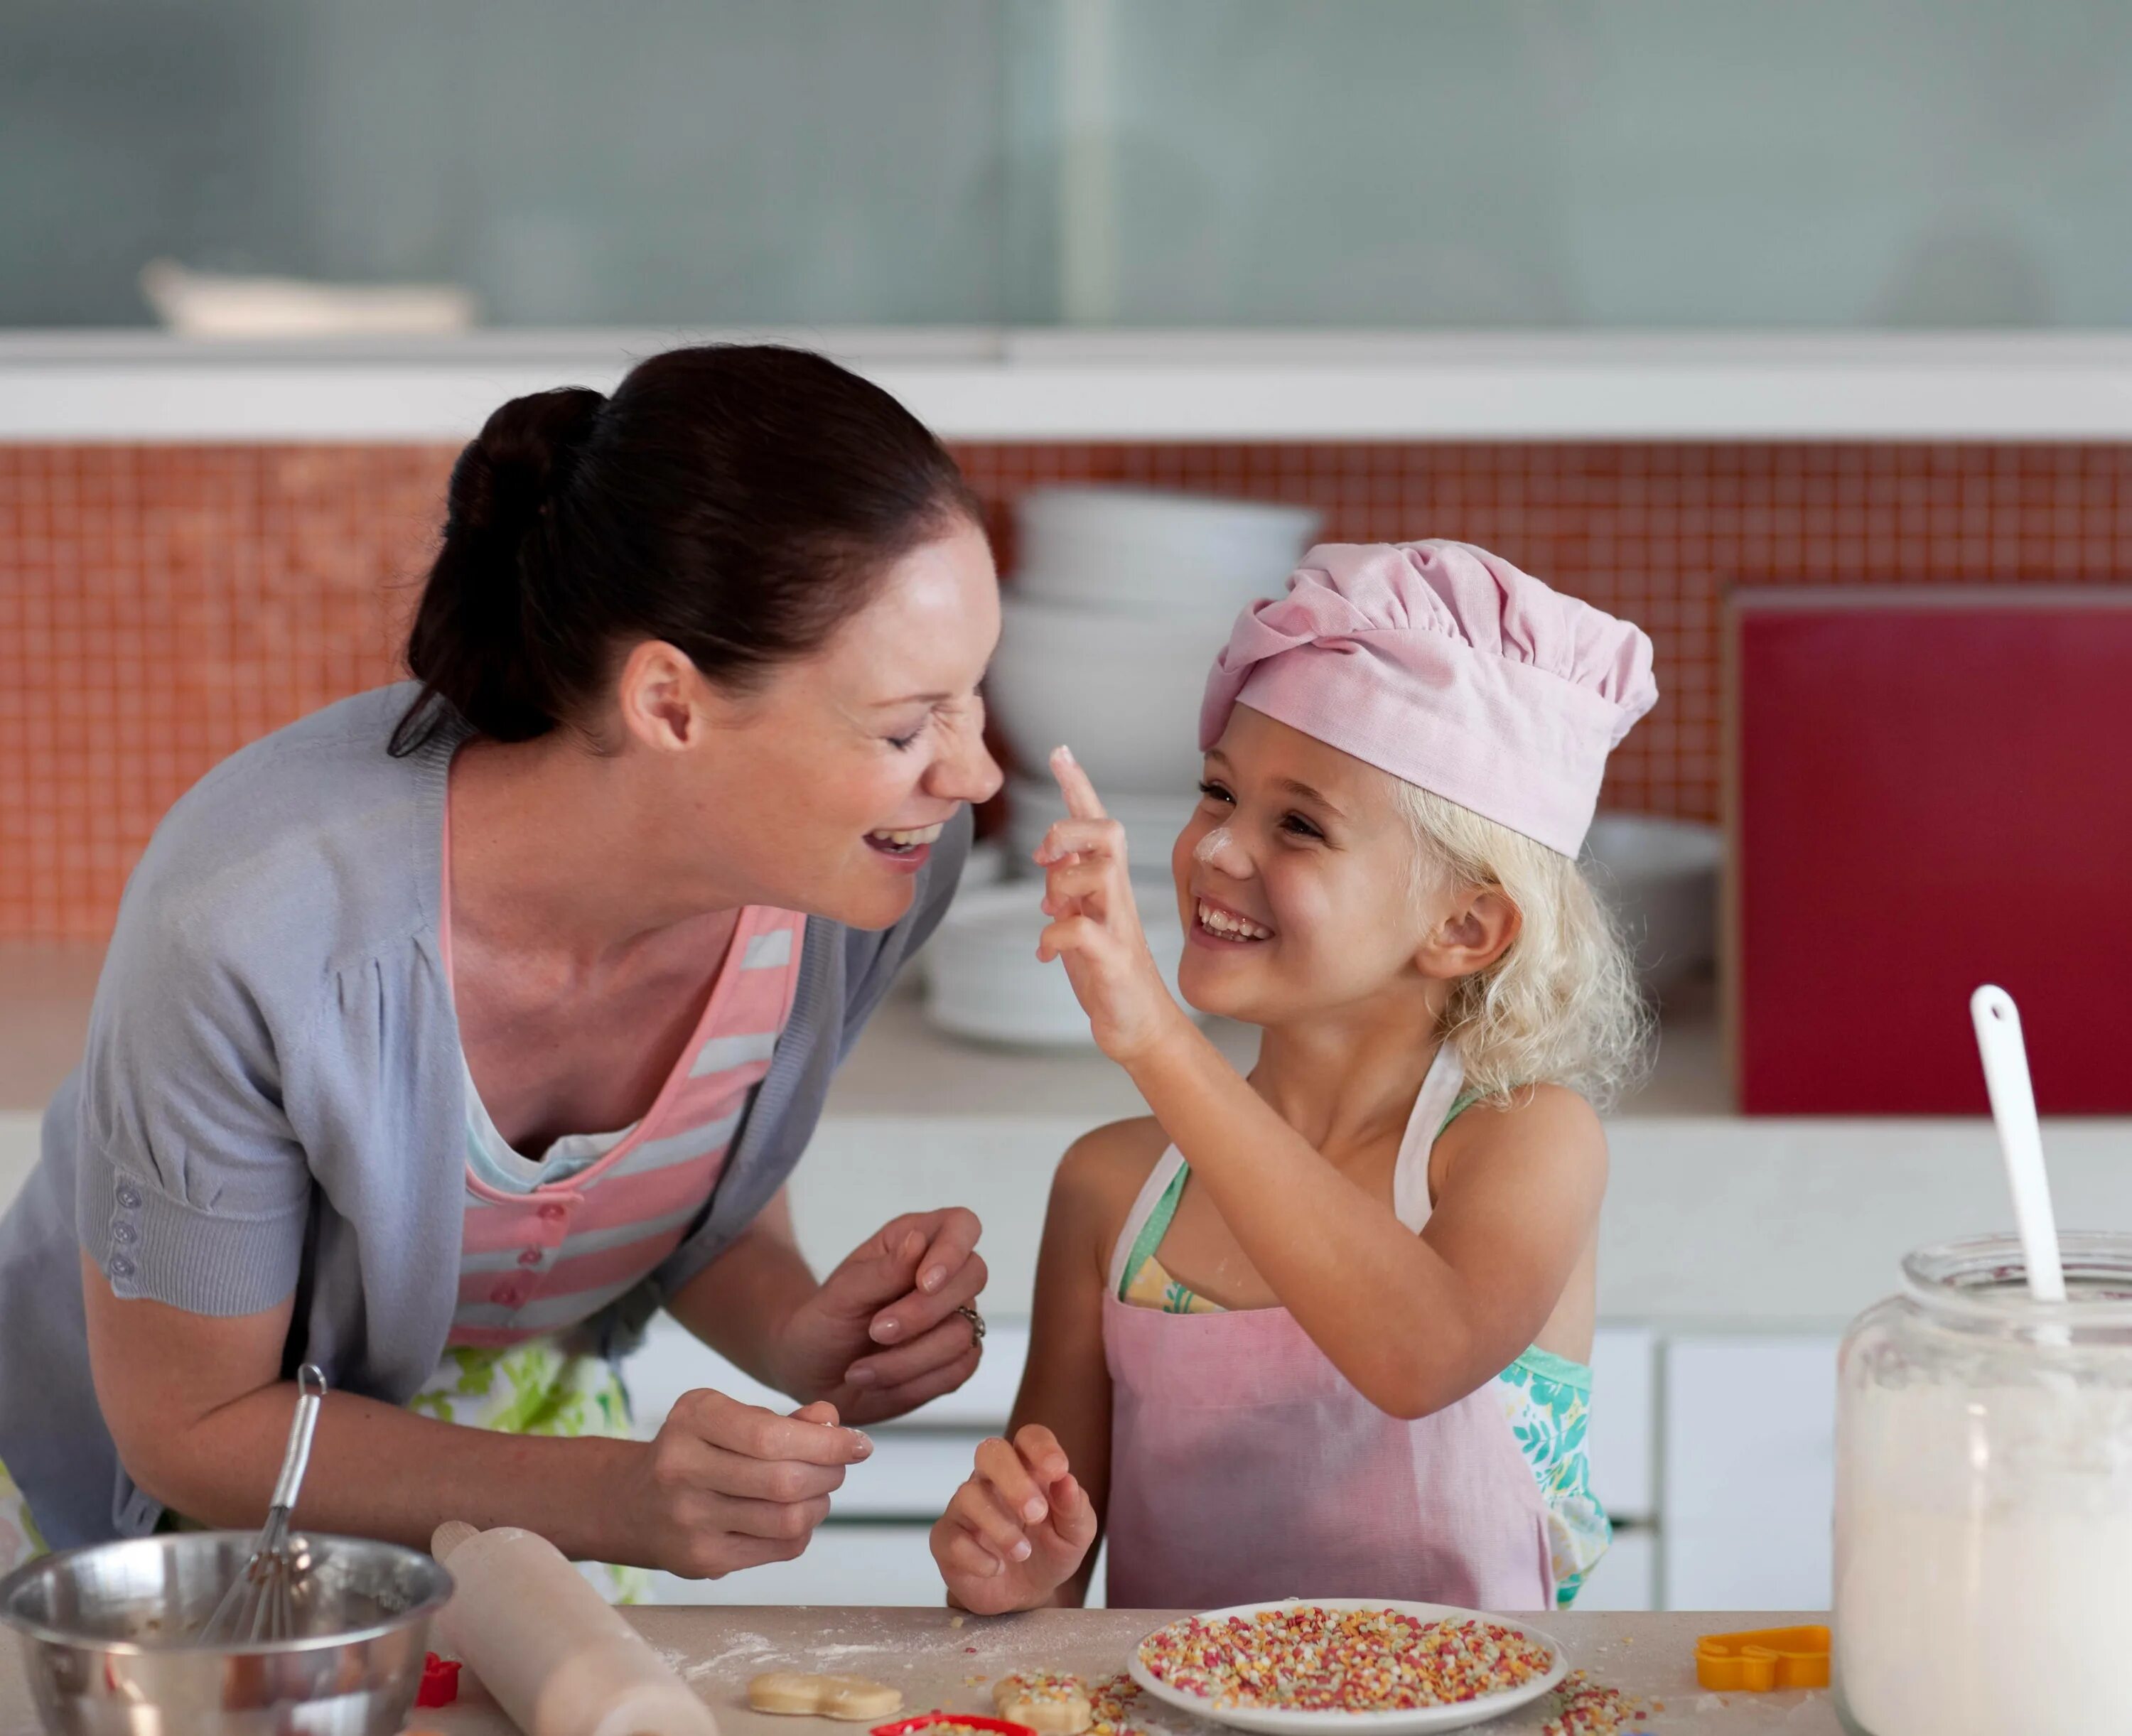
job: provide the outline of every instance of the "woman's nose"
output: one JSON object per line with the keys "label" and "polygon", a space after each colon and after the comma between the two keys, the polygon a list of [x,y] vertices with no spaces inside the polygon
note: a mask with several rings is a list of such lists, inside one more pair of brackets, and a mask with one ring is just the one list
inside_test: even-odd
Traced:
{"label": "woman's nose", "polygon": [[935,760],[925,783],[929,793],[943,798],[978,804],[996,794],[1004,782],[1004,774],[985,746],[981,712],[954,731],[949,746]]}

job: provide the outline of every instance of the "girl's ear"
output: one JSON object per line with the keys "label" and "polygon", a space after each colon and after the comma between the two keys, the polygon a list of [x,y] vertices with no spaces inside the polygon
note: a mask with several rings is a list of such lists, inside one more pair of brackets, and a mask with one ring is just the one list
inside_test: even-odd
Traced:
{"label": "girl's ear", "polygon": [[1449,981],[1472,975],[1496,963],[1515,941],[1521,929],[1521,915],[1515,904],[1499,890],[1491,889],[1469,889],[1451,911],[1424,939],[1416,954],[1416,965],[1424,976]]}

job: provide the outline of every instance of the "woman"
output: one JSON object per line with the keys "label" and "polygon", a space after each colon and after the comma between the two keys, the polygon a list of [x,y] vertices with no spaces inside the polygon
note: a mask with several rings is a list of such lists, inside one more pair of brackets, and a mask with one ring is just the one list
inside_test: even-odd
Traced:
{"label": "woman", "polygon": [[[997,789],[976,690],[998,633],[996,583],[973,498],[940,445],[887,395],[815,355],[723,346],[653,357],[614,393],[557,390],[506,404],[457,462],[444,538],[410,635],[411,684],[347,700],[244,750],[203,779],[160,827],[127,890],[97,994],[84,1060],[50,1106],[40,1167],[0,1230],[0,1514],[19,1514],[17,1553],[151,1531],[169,1514],[221,1527],[257,1523],[281,1456],[299,1363],[317,1362],[332,1381],[299,1518],[308,1527],[423,1543],[444,1518],[529,1526],[576,1556],[707,1577],[800,1553],[866,1438],[850,1426],[900,1414],[966,1380],[979,1356],[977,1221],[962,1210],[898,1217],[818,1283],[798,1254],[782,1186],[815,1125],[834,1065],[950,898],[968,843],[969,806]],[[695,1392],[648,1444],[632,1441],[612,1360],[660,1306],[749,1374],[803,1402],[790,1417]]]}

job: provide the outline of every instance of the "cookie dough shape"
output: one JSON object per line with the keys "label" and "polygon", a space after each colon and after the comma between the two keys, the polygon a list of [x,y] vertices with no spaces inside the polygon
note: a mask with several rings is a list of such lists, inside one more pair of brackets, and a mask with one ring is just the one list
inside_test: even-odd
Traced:
{"label": "cookie dough shape", "polygon": [[819,1716],[853,1722],[871,1722],[891,1716],[902,1707],[901,1690],[865,1678],[785,1671],[758,1675],[748,1683],[747,1702],[756,1711],[779,1714]]}
{"label": "cookie dough shape", "polygon": [[1077,1736],[1088,1729],[1093,1714],[1086,1686],[1077,1678],[1068,1675],[1025,1672],[1006,1676],[996,1684],[993,1695],[996,1709],[1001,1718],[1026,1726],[1044,1736]]}

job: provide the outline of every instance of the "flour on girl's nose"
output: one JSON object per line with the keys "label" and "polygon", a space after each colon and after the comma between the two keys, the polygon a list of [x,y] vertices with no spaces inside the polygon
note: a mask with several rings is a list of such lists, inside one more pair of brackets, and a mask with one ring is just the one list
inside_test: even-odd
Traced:
{"label": "flour on girl's nose", "polygon": [[[1208,866],[1221,866],[1219,857],[1232,854],[1235,842],[1228,827],[1223,824],[1208,833],[1194,849],[1193,858],[1198,864]],[[1236,850],[1233,855],[1241,855],[1241,850]]]}

